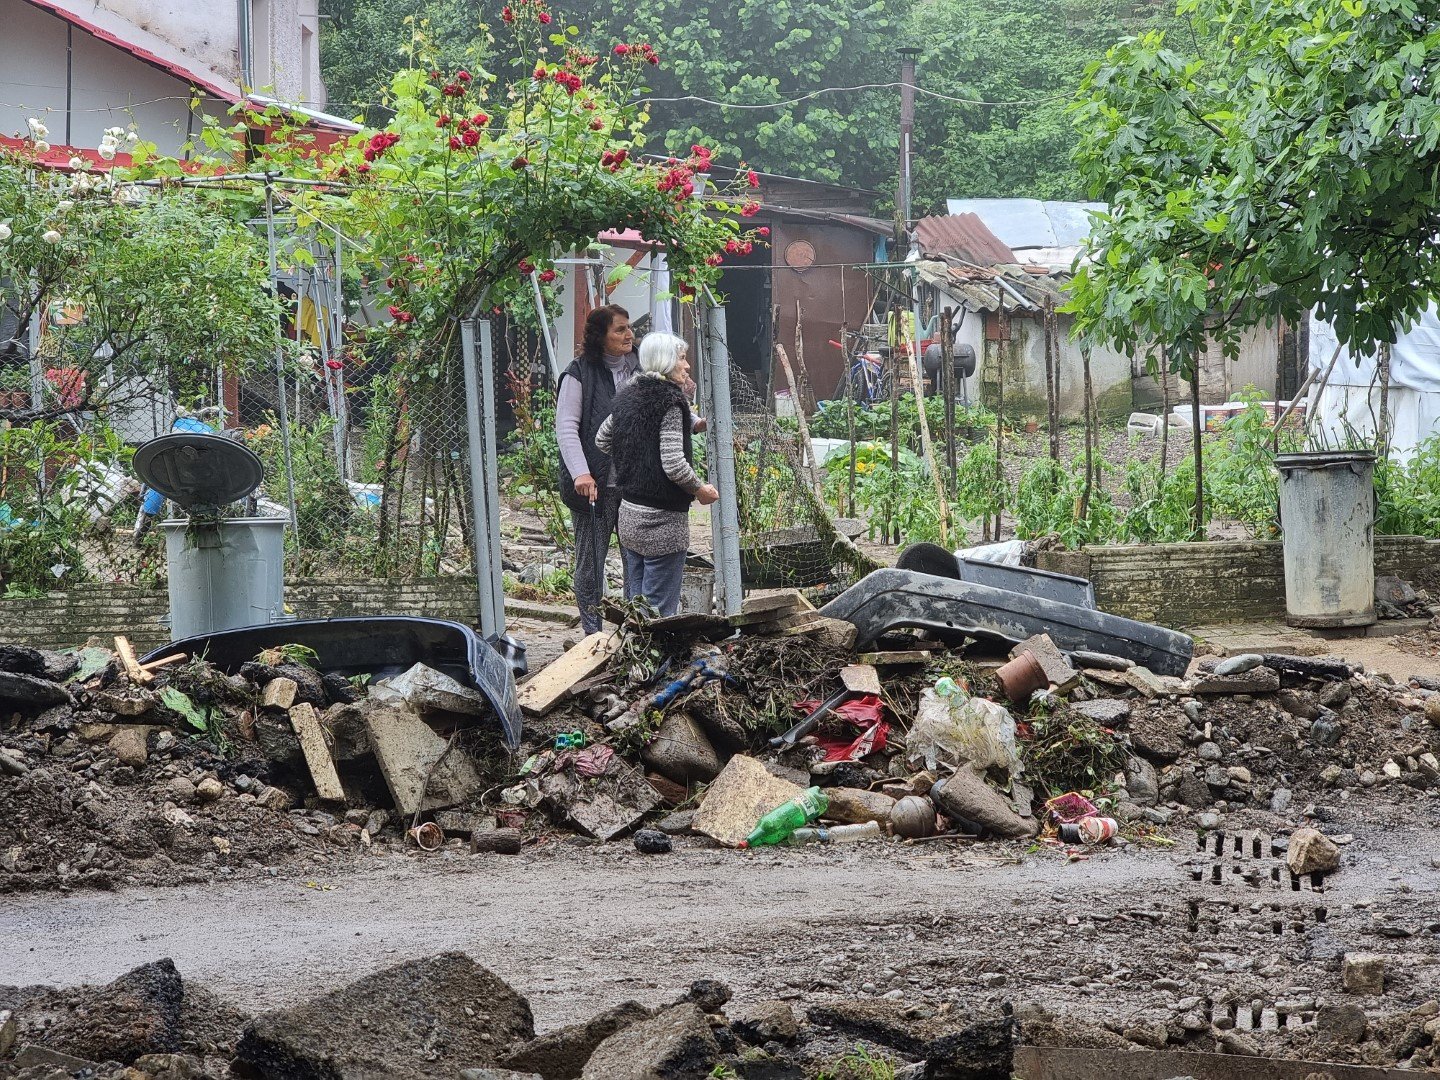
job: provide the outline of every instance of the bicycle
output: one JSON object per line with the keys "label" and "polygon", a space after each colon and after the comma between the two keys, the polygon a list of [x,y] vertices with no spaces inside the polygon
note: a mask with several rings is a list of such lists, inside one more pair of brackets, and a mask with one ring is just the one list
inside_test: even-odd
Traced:
{"label": "bicycle", "polygon": [[[847,367],[837,384],[832,398],[838,400],[849,399],[866,406],[890,398],[892,375],[885,361],[890,351],[889,347],[867,335],[852,335],[848,349],[839,341],[832,339],[828,342],[846,353]],[[875,350],[865,350],[863,345],[876,344]]]}

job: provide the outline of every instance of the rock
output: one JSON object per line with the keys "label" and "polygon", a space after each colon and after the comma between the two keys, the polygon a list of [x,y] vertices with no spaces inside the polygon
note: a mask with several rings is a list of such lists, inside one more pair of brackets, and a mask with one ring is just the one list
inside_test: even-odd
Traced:
{"label": "rock", "polygon": [[1087,669],[1105,670],[1119,672],[1123,672],[1134,666],[1134,662],[1128,659],[1108,654],[1078,650],[1070,654],[1071,661]]}
{"label": "rock", "polygon": [[478,691],[423,663],[417,663],[401,674],[381,681],[371,688],[371,697],[386,704],[405,702],[421,712],[434,711],[464,715],[476,715],[489,711],[489,705]]}
{"label": "rock", "polygon": [[587,1022],[567,1026],[541,1036],[512,1050],[500,1059],[500,1064],[506,1068],[536,1074],[544,1080],[574,1080],[579,1077],[596,1048],[608,1038],[634,1024],[651,1018],[655,1012],[633,1001],[628,1001],[604,1011]]}
{"label": "rock", "polygon": [[884,824],[888,822],[896,800],[885,793],[855,788],[833,787],[824,790],[830,805],[822,817],[830,821],[842,824],[861,824],[874,821]]}
{"label": "rock", "polygon": [[215,802],[222,797],[225,791],[224,785],[217,779],[213,777],[206,777],[197,784],[195,789],[196,797],[203,803]]}
{"label": "rock", "polygon": [[1210,805],[1212,797],[1206,783],[1187,769],[1181,769],[1174,790],[1174,800],[1193,809]]}
{"label": "rock", "polygon": [[0,747],[0,775],[21,776],[29,772],[29,766],[23,753],[16,749]]}
{"label": "rock", "polygon": [[1188,748],[1186,738],[1190,724],[1184,713],[1178,713],[1171,707],[1159,707],[1131,717],[1130,726],[1131,742],[1138,754],[1157,764],[1169,764],[1177,760]]}
{"label": "rock", "polygon": [[1160,1050],[1164,1049],[1168,1043],[1169,1037],[1168,1029],[1165,1024],[1157,1022],[1143,1023],[1125,1028],[1122,1032],[1122,1036],[1131,1042],[1149,1049]]}
{"label": "rock", "polygon": [[1248,768],[1243,766],[1231,766],[1227,768],[1230,781],[1236,784],[1247,785],[1251,784],[1253,781],[1252,771]]}
{"label": "rock", "polygon": [[148,714],[154,710],[159,703],[158,696],[153,692],[140,687],[129,686],[100,692],[95,695],[94,701],[97,708],[115,716],[132,718]]}
{"label": "rock", "polygon": [[655,826],[663,833],[672,836],[689,834],[693,832],[693,823],[696,813],[693,809],[673,812],[660,820]]}
{"label": "rock", "polygon": [[1327,1040],[1335,1043],[1349,1045],[1358,1044],[1364,1040],[1368,1024],[1364,1010],[1353,1004],[1333,1004],[1320,1007],[1316,1016],[1316,1028],[1318,1033]]}
{"label": "rock", "polygon": [[1221,1051],[1228,1054],[1254,1057],[1260,1054],[1259,1046],[1252,1038],[1235,1031],[1226,1031],[1218,1038],[1218,1044]]}
{"label": "rock", "polygon": [[1283,710],[1292,715],[1305,719],[1316,719],[1320,714],[1320,705],[1317,695],[1311,691],[1298,689],[1282,689],[1277,696],[1278,703]]}
{"label": "rock", "polygon": [[173,777],[166,786],[166,794],[173,801],[182,806],[188,804],[196,798],[196,787],[190,780],[184,777]]}
{"label": "rock", "polygon": [[[892,1001],[842,1001],[811,1006],[806,1012],[810,1023],[836,1029],[846,1042],[862,1041],[883,1046],[910,1058],[925,1058],[928,1063],[927,1077],[962,1077],[968,1080],[1007,1079],[1013,1075],[1013,1050],[1015,1039],[1015,1021],[1006,1009],[994,1018],[974,1020],[976,1009],[958,1010],[949,1016],[916,1018],[905,1004]],[[1122,1048],[1129,1045],[1115,1035],[1114,1042]]]}
{"label": "rock", "polygon": [[1114,727],[1129,719],[1131,712],[1129,705],[1123,701],[1111,698],[1097,698],[1086,702],[1071,702],[1070,707],[1071,711],[1104,727]]}
{"label": "rock", "polygon": [[1217,829],[1221,823],[1221,819],[1218,814],[1206,812],[1196,815],[1196,824],[1200,829],[1207,830]]}
{"label": "rock", "polygon": [[1259,694],[1272,693],[1280,689],[1280,674],[1273,669],[1262,665],[1233,674],[1223,675],[1218,673],[1195,680],[1192,691],[1199,694]]}
{"label": "rock", "polygon": [[1241,654],[1224,659],[1215,665],[1213,671],[1215,676],[1228,676],[1241,674],[1252,670],[1261,666],[1264,661],[1262,655],[1250,653],[1252,654]]}
{"label": "rock", "polygon": [[1420,597],[1412,585],[1393,575],[1376,575],[1374,580],[1375,596],[1376,600],[1403,609],[1417,602]]}
{"label": "rock", "polygon": [[719,1013],[726,1003],[731,1000],[732,992],[728,985],[716,979],[702,978],[693,981],[680,1001],[693,1003],[707,1014]]}
{"label": "rock", "polygon": [[107,746],[120,762],[138,770],[144,768],[148,759],[148,728],[127,726],[119,729],[111,737]]}
{"label": "rock", "polygon": [[8,1009],[0,1009],[0,1060],[8,1057],[16,1039],[17,1026],[13,1011]]}
{"label": "rock", "polygon": [[595,1050],[581,1073],[583,1080],[697,1080],[709,1075],[720,1056],[720,1048],[703,1013],[695,1004],[684,1003],[665,1010],[651,1019],[630,1025],[605,1039]]}
{"label": "rock", "polygon": [[1182,702],[1182,710],[1189,721],[1197,728],[1201,726],[1201,713],[1202,707],[1201,703],[1192,699]]}
{"label": "rock", "polygon": [[1218,765],[1211,765],[1206,768],[1205,775],[1205,783],[1209,788],[1222,790],[1229,785],[1230,777],[1226,769]]}
{"label": "rock", "polygon": [[1313,873],[1334,871],[1340,864],[1340,850],[1331,840],[1315,829],[1307,827],[1296,830],[1291,837],[1287,851],[1286,862],[1292,873],[1301,876]]}
{"label": "rock", "polygon": [[462,1069],[459,1074],[460,1080],[545,1080],[540,1074],[529,1072],[521,1072],[503,1068],[485,1067]]}
{"label": "rock", "polygon": [[1382,767],[1382,772],[1392,779],[1399,779],[1403,774],[1403,768],[1393,759],[1386,762]]}
{"label": "rock", "polygon": [[1293,798],[1291,790],[1284,788],[1278,788],[1271,794],[1270,805],[1271,813],[1282,814],[1290,807]]}
{"label": "rock", "polygon": [[641,829],[634,834],[633,843],[637,852],[646,855],[666,854],[672,851],[673,845],[671,838],[663,832],[653,829]]}
{"label": "rock", "polygon": [[272,786],[264,789],[256,798],[257,805],[274,811],[283,812],[289,809],[291,805],[291,800],[288,794],[279,787]]}
{"label": "rock", "polygon": [[263,689],[260,702],[262,707],[288,711],[295,703],[299,687],[295,680],[284,676],[279,676],[266,683]]}
{"label": "rock", "polygon": [[346,1077],[412,1077],[451,1080],[462,1067],[493,1065],[519,1042],[534,1040],[533,1018],[527,1001],[502,980],[461,952],[447,952],[385,969],[297,1006],[263,1014],[247,1025],[236,1047],[236,1057],[264,1080],[335,1080]]}
{"label": "rock", "polygon": [[56,705],[73,704],[73,697],[65,688],[42,677],[0,670],[0,711],[18,710],[28,712],[38,711]]}
{"label": "rock", "polygon": [[1169,824],[1175,812],[1167,808],[1156,806],[1142,809],[1140,817],[1153,824],[1164,826]]}
{"label": "rock", "polygon": [[716,777],[722,768],[722,761],[701,726],[687,713],[678,712],[667,715],[655,736],[642,752],[641,757],[645,765],[676,783],[708,782]]}
{"label": "rock", "polygon": [[1221,760],[1223,755],[1219,746],[1215,742],[1205,741],[1198,746],[1196,752],[1199,759],[1208,762],[1217,762]]}
{"label": "rock", "polygon": [[1136,689],[1148,700],[1168,693],[1166,685],[1152,672],[1144,666],[1137,665],[1124,671],[1124,676],[1129,685]]}
{"label": "rock", "polygon": [[1352,994],[1377,996],[1384,993],[1385,973],[1385,960],[1383,956],[1369,954],[1349,953],[1344,956],[1342,967],[1342,984],[1345,991]]}
{"label": "rock", "polygon": [[46,677],[47,665],[45,655],[39,650],[27,646],[15,644],[0,644],[0,672],[5,672],[42,677]]}
{"label": "rock", "polygon": [[787,1002],[778,1000],[761,1002],[741,1009],[732,1019],[732,1027],[739,1036],[749,1042],[757,1045],[772,1041],[784,1043],[792,1042],[799,1037],[800,1027],[792,1006]]}
{"label": "rock", "polygon": [[1035,836],[1039,826],[1034,818],[1022,818],[1005,798],[993,789],[970,766],[963,766],[951,777],[938,781],[930,791],[930,797],[940,811],[953,821],[960,821],[1002,838],[1025,839]]}
{"label": "rock", "polygon": [[1322,708],[1320,716],[1312,722],[1309,732],[1309,741],[1316,746],[1327,748],[1337,745],[1344,730],[1336,714],[1327,709]]}
{"label": "rock", "polygon": [[695,831],[705,834],[728,846],[736,846],[749,834],[760,817],[802,793],[804,788],[772,776],[759,761],[745,755],[734,756],[707,789],[693,822]]}
{"label": "rock", "polygon": [[137,967],[105,986],[80,988],[65,1004],[69,1006],[55,1016],[34,1042],[46,1048],[92,1061],[117,1061],[128,1065],[145,1054],[179,1052],[185,1039],[182,1012],[184,993],[182,980],[172,961],[165,959]]}
{"label": "rock", "polygon": [[1427,720],[1432,727],[1440,728],[1440,693],[1430,695],[1425,701],[1424,712]]}
{"label": "rock", "polygon": [[368,813],[363,830],[373,837],[379,834],[389,822],[390,814],[386,809],[377,809]]}

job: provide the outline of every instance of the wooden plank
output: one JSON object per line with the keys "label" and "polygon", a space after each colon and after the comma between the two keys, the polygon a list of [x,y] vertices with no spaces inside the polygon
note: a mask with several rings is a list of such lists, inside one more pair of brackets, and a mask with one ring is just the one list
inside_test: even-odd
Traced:
{"label": "wooden plank", "polygon": [[124,670],[131,681],[141,685],[153,681],[153,675],[141,668],[130,643],[123,634],[114,638],[115,648],[121,660]]}
{"label": "wooden plank", "polygon": [[151,673],[163,667],[189,659],[187,654],[183,653],[179,653],[171,656],[161,658],[142,665],[140,670]]}
{"label": "wooden plank", "polygon": [[303,703],[294,706],[289,711],[291,726],[297,736],[318,795],[322,800],[340,802],[345,801],[345,794],[339,778],[318,717],[312,705]]}
{"label": "wooden plank", "polygon": [[773,349],[779,358],[794,402],[801,441],[801,452],[805,459],[804,467],[809,479],[811,490],[819,490],[820,486],[819,466],[809,432],[806,412],[788,356],[783,345],[777,342]]}
{"label": "wooden plank", "polygon": [[602,668],[620,647],[621,639],[619,634],[601,630],[588,636],[548,666],[525,682],[518,690],[517,697],[523,712],[533,716],[543,716],[567,697],[574,686]]}

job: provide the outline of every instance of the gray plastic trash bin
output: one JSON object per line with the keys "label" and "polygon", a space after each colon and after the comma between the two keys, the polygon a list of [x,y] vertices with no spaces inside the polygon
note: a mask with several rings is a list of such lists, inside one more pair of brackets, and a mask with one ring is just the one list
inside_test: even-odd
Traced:
{"label": "gray plastic trash bin", "polygon": [[1373,453],[1366,451],[1289,453],[1277,456],[1286,592],[1287,623],[1296,627],[1323,628],[1366,626],[1375,623],[1373,530],[1374,520]]}
{"label": "gray plastic trash bin", "polygon": [[192,534],[187,521],[175,520],[160,523],[166,542],[172,640],[279,621],[284,617],[284,533],[287,522],[284,518],[239,518],[201,526]]}

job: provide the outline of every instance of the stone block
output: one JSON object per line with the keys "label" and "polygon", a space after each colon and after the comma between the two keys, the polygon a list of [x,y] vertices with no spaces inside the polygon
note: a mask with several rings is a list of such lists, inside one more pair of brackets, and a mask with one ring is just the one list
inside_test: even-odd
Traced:
{"label": "stone block", "polygon": [[728,846],[735,846],[743,841],[763,815],[801,794],[804,788],[773,776],[759,761],[744,755],[734,756],[709,787],[692,823],[694,830],[709,836]]}
{"label": "stone block", "polygon": [[1303,876],[1310,873],[1334,871],[1340,864],[1340,852],[1338,847],[1327,837],[1315,829],[1306,827],[1297,830],[1291,837],[1287,851],[1286,862],[1292,873]]}
{"label": "stone block", "polygon": [[653,1011],[632,1000],[606,1010],[585,1023],[570,1025],[544,1035],[517,1047],[502,1058],[500,1064],[507,1068],[537,1074],[544,1080],[574,1080],[579,1077],[597,1047],[609,1037],[638,1022],[649,1019],[654,1015]]}
{"label": "stone block", "polygon": [[1031,637],[1013,648],[1009,653],[1012,659],[1023,653],[1030,653],[1041,666],[1049,683],[1057,692],[1064,693],[1074,688],[1079,683],[1079,674],[1047,634],[1039,634]]}
{"label": "stone block", "polygon": [[149,732],[149,727],[130,726],[117,729],[110,739],[108,745],[110,750],[122,764],[130,766],[138,770],[144,768],[148,759],[147,741]]}
{"label": "stone block", "polygon": [[694,1004],[686,1003],[671,1007],[653,1018],[630,1026],[607,1038],[594,1052],[581,1074],[583,1080],[699,1080],[708,1075],[720,1057],[720,1048],[703,1013]]}
{"label": "stone block", "polygon": [[1345,991],[1352,994],[1377,996],[1384,993],[1385,985],[1385,958],[1379,955],[1350,953],[1345,955],[1342,964],[1342,984]]}
{"label": "stone block", "polygon": [[1262,665],[1231,674],[1220,674],[1218,667],[1216,673],[1196,680],[1193,684],[1193,692],[1199,694],[1261,694],[1277,692],[1280,688],[1280,673],[1273,669]]}
{"label": "stone block", "polygon": [[479,793],[483,785],[468,757],[455,749],[447,753],[447,741],[439,736],[409,707],[398,705],[390,708],[370,710],[365,717],[368,737],[397,809],[402,816],[409,817],[418,811],[452,807]]}
{"label": "stone block", "polygon": [[799,1022],[789,1002],[775,1000],[762,1002],[742,1008],[732,1019],[732,1028],[742,1038],[751,1043],[760,1044],[772,1041],[788,1043],[798,1039],[800,1032]]}

